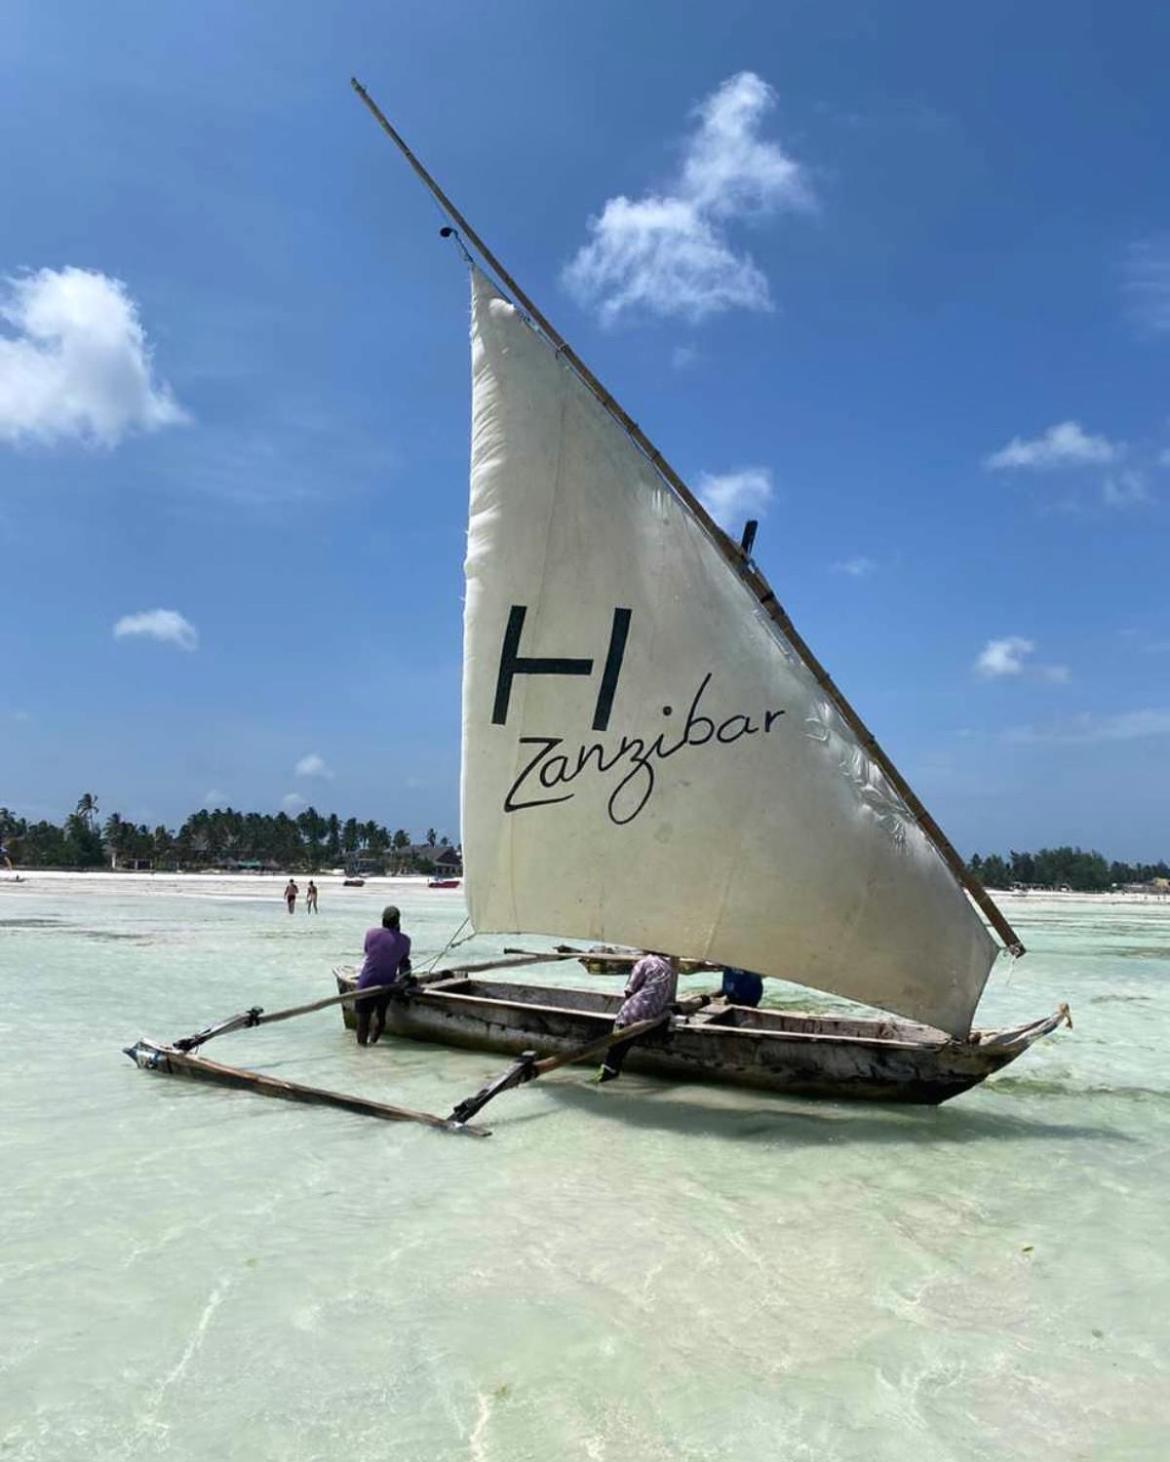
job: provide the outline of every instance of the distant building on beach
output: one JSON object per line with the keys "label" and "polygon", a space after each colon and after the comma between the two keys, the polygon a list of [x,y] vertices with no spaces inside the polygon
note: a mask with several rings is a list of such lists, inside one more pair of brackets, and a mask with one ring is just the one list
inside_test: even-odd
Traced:
{"label": "distant building on beach", "polygon": [[391,873],[397,875],[416,873],[436,874],[444,877],[461,878],[463,870],[461,851],[449,844],[432,845],[427,842],[390,850],[387,859]]}

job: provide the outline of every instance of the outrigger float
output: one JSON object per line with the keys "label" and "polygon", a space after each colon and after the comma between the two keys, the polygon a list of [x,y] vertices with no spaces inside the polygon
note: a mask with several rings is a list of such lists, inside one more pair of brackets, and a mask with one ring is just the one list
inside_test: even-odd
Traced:
{"label": "outrigger float", "polygon": [[200,1047],[212,1039],[236,1031],[290,1019],[337,1004],[352,1004],[355,995],[348,993],[269,1013],[256,1006],[168,1044],[144,1037],[123,1051],[141,1070],[184,1078],[284,1100],[335,1107],[354,1113],[384,1120],[414,1122],[440,1129],[480,1137],[490,1135],[489,1130],[472,1124],[366,1098],[305,1085],[212,1061],[200,1054]]}

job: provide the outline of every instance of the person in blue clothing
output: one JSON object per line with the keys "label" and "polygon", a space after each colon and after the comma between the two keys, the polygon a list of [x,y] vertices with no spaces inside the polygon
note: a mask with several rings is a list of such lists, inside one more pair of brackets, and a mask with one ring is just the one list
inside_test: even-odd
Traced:
{"label": "person in blue clothing", "polygon": [[724,967],[720,994],[730,1004],[755,1008],[760,1004],[763,992],[763,980],[758,974],[734,967]]}
{"label": "person in blue clothing", "polygon": [[0,839],[0,859],[2,859],[9,872],[15,871],[7,848]]}
{"label": "person in blue clothing", "polygon": [[[412,940],[400,930],[400,911],[395,905],[387,905],[383,910],[381,926],[369,930],[365,936],[363,965],[357,982],[357,989],[390,986],[404,987],[411,972],[410,953]],[[356,1041],[361,1045],[376,1043],[384,1029],[387,1010],[394,993],[393,989],[382,989],[377,993],[355,1001],[357,1021]]]}

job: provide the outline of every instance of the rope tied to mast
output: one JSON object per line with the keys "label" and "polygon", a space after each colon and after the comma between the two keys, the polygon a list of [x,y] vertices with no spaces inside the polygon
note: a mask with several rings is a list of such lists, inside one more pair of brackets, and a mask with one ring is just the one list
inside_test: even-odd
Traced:
{"label": "rope tied to mast", "polygon": [[460,936],[470,923],[470,916],[466,916],[447,943],[438,953],[433,956],[425,968],[427,973],[431,972],[445,955],[451,950],[475,937],[474,929],[464,938],[460,940]]}
{"label": "rope tied to mast", "polygon": [[453,238],[466,264],[470,267],[474,267],[474,260],[457,229],[451,225],[445,223],[438,232],[441,238]]}

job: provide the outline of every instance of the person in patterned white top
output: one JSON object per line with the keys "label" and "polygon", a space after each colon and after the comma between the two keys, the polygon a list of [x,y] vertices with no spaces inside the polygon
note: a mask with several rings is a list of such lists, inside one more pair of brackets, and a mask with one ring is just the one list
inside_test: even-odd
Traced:
{"label": "person in patterned white top", "polygon": [[[671,956],[651,951],[637,961],[632,969],[624,991],[624,1001],[617,1014],[614,1024],[615,1031],[666,1013],[677,997],[677,972]],[[601,1084],[619,1077],[626,1055],[639,1038],[611,1046],[595,1079]]]}

